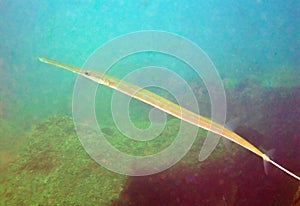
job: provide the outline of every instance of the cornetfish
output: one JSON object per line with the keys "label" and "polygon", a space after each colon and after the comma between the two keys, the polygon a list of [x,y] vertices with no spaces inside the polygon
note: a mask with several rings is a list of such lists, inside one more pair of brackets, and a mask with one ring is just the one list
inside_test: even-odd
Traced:
{"label": "cornetfish", "polygon": [[271,159],[271,158],[249,142],[234,132],[230,130],[222,125],[215,122],[209,119],[199,115],[180,106],[154,93],[130,83],[124,81],[117,78],[103,73],[98,71],[88,70],[73,66],[62,63],[55,60],[44,57],[39,57],[39,60],[44,63],[56,66],[57,67],[65,69],[89,79],[100,84],[104,85],[121,92],[143,102],[148,104],[165,112],[173,116],[189,123],[196,126],[220,135],[225,138],[236,143],[257,155],[263,159],[264,163],[270,163],[272,164],[286,173],[300,181],[300,177],[283,167]]}

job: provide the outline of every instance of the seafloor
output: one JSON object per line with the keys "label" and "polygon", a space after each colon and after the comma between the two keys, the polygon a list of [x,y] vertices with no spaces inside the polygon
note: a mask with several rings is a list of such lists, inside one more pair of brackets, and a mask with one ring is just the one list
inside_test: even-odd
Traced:
{"label": "seafloor", "polygon": [[[220,143],[211,157],[200,164],[197,159],[205,131],[200,130],[197,140],[188,154],[177,164],[171,168],[161,173],[149,176],[139,177],[130,177],[110,172],[93,161],[86,153],[76,135],[72,118],[65,116],[55,116],[37,125],[28,133],[26,143],[22,144],[15,159],[5,166],[1,166],[0,193],[0,205],[292,205],[299,205],[299,195],[298,182],[278,169],[271,166],[269,176],[264,175],[261,159],[237,145],[233,145],[229,152]],[[227,79],[228,115],[230,119],[239,116],[240,120],[236,132],[260,148],[268,149],[276,148],[274,159],[283,165],[288,165],[293,171],[300,172],[299,158],[300,154],[300,143],[299,139],[300,127],[300,86],[288,87],[267,87],[265,83],[254,79],[248,79],[238,83]],[[143,145],[128,145],[124,150],[132,150],[140,155],[156,152],[159,144],[162,148],[167,146],[177,130],[178,120],[170,118],[168,122],[168,128],[162,134],[165,138],[147,146],[147,150],[143,149]],[[115,128],[107,127],[103,129],[110,142],[118,147],[122,147],[123,143],[129,144]]]}

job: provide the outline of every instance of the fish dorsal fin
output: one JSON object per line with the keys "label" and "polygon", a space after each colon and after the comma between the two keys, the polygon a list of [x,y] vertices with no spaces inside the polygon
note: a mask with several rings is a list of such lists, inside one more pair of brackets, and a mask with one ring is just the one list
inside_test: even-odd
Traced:
{"label": "fish dorsal fin", "polygon": [[226,128],[232,131],[235,131],[237,127],[238,127],[240,122],[240,118],[238,117],[235,118],[227,122],[225,126]]}
{"label": "fish dorsal fin", "polygon": [[[225,126],[226,128],[232,131],[235,131],[239,124],[240,120],[238,117],[235,118],[227,122]],[[222,137],[223,143],[228,152],[231,152],[231,147],[232,141],[231,141],[228,139],[223,137],[223,139]]]}

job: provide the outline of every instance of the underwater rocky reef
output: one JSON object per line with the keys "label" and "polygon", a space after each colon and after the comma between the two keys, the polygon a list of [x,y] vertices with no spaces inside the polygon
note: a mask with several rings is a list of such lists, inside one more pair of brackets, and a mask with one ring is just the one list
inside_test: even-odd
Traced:
{"label": "underwater rocky reef", "polygon": [[[197,139],[188,153],[179,163],[165,171],[154,175],[139,177],[130,177],[114,173],[102,167],[88,156],[77,137],[72,119],[67,116],[54,116],[35,126],[27,135],[27,140],[20,148],[17,158],[6,167],[2,168],[0,181],[0,205],[7,205],[151,205],[297,205],[299,201],[299,183],[276,168],[271,167],[268,177],[264,173],[261,159],[237,145],[233,144],[229,152],[221,143],[207,160],[199,163],[197,159],[206,132],[200,129]],[[300,169],[299,161],[300,151],[295,148],[300,148],[300,143],[298,139],[300,119],[300,87],[287,88],[283,87],[272,88],[262,86],[259,82],[250,79],[236,84],[232,87],[227,89],[228,105],[228,117],[240,116],[240,121],[236,132],[260,148],[265,149],[277,148],[274,159],[299,173]],[[137,144],[124,138],[117,129],[109,126],[102,128],[106,138],[119,149],[137,155],[146,155],[154,153],[168,146],[172,141],[178,129],[179,120],[169,117],[166,129],[162,133],[159,141],[146,144]],[[141,126],[148,124],[141,122]]]}
{"label": "underwater rocky reef", "polygon": [[28,140],[25,145],[23,145],[18,158],[10,164],[6,171],[1,171],[5,177],[1,179],[1,191],[0,205],[100,205],[107,205],[113,199],[118,197],[122,189],[122,185],[126,177],[109,171],[101,167],[90,158],[84,150],[75,132],[73,122],[71,118],[64,116],[55,116],[33,128],[32,131],[27,134]]}
{"label": "underwater rocky reef", "polygon": [[[296,193],[299,182],[271,165],[268,176],[264,173],[262,160],[248,151],[234,144],[231,151],[222,150],[221,154],[210,158],[202,163],[195,161],[183,161],[164,172],[150,176],[140,177],[129,177],[126,181],[125,187],[118,200],[114,200],[113,205],[117,206],[134,205],[247,205],[298,205],[300,192]],[[228,105],[228,118],[240,117],[236,132],[260,148],[265,151],[269,149],[276,148],[274,159],[290,168],[299,175],[300,168],[299,161],[300,151],[296,148],[300,148],[299,136],[300,96],[300,87],[265,87],[264,83],[256,79],[246,79],[227,89]],[[200,148],[190,151],[190,156],[195,156]]]}

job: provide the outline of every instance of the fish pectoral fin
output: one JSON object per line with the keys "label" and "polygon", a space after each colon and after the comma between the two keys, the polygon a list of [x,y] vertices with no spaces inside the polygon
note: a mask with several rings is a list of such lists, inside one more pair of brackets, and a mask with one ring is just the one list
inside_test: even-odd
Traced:
{"label": "fish pectoral fin", "polygon": [[[268,161],[264,159],[263,161],[264,171],[267,176],[269,172],[270,162],[268,162]],[[275,151],[275,149],[271,149],[266,152],[266,156],[271,158],[272,159],[274,155]]]}

